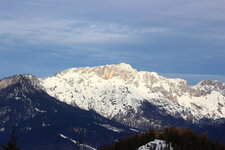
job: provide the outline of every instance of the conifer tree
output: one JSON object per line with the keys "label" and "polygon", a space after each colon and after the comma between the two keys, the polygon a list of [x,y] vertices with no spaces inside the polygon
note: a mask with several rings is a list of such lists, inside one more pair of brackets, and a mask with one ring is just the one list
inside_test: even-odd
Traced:
{"label": "conifer tree", "polygon": [[18,137],[16,135],[15,125],[14,127],[13,125],[12,130],[11,138],[7,144],[2,147],[3,150],[20,150],[20,149],[17,145],[17,141]]}

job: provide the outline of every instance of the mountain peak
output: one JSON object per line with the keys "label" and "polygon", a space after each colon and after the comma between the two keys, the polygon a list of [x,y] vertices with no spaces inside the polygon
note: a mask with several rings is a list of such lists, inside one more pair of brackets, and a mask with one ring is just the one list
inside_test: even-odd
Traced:
{"label": "mountain peak", "polygon": [[105,68],[112,69],[116,69],[122,71],[120,70],[129,71],[134,71],[135,69],[129,64],[124,63],[121,63],[117,64],[110,64],[98,66],[92,67],[89,68],[99,68],[104,69]]}
{"label": "mountain peak", "polygon": [[117,66],[119,68],[126,70],[134,70],[132,66],[130,64],[122,63],[118,63],[120,64],[115,64],[115,66]]}
{"label": "mountain peak", "polygon": [[22,85],[27,85],[28,83],[34,87],[37,88],[39,88],[40,84],[39,86],[39,81],[35,75],[27,74],[22,74],[20,75],[16,75],[0,80],[0,90],[5,88],[11,85],[13,85],[19,83]]}
{"label": "mountain peak", "polygon": [[123,79],[124,80],[126,80],[126,78],[134,73],[138,72],[134,69],[132,67],[130,64],[122,63],[120,63],[118,64],[105,65],[92,67],[87,67],[73,68],[65,70],[62,72],[56,74],[55,76],[62,76],[69,75],[69,76],[77,73],[82,74],[87,74],[91,75],[93,73],[100,77],[100,78],[105,79],[110,79],[114,77],[119,77]]}
{"label": "mountain peak", "polygon": [[100,77],[104,79],[110,79],[114,77],[119,77],[123,79],[123,80],[127,80],[125,79],[127,78],[132,74],[138,71],[136,71],[136,70],[131,67],[131,65],[123,63],[119,63],[121,64],[112,65],[98,66],[93,68],[93,71]]}

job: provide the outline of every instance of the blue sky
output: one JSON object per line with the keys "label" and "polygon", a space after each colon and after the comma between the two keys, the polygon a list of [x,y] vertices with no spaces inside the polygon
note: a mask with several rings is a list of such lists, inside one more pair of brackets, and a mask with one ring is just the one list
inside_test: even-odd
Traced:
{"label": "blue sky", "polygon": [[138,70],[153,71],[169,77],[178,77],[187,79],[191,85],[205,79],[225,81],[225,0],[213,0],[156,0],[122,0],[118,1],[108,0],[6,0],[0,0],[0,59],[1,67],[0,78],[22,73],[29,73],[34,74],[40,77],[50,76],[57,72],[73,67],[92,66],[110,64],[115,64],[123,62],[128,63]]}

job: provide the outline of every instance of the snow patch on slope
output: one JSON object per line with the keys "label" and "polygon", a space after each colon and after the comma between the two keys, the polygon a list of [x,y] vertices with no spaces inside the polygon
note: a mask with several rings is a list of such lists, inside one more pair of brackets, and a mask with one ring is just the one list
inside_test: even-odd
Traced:
{"label": "snow patch on slope", "polygon": [[91,150],[98,150],[86,144],[81,144],[78,142],[62,134],[58,134],[61,135],[59,136],[65,139],[68,139],[73,143],[77,145],[79,145],[79,147],[84,149]]}
{"label": "snow patch on slope", "polygon": [[137,150],[151,150],[149,149],[154,150],[159,150],[166,149],[168,147],[168,150],[173,150],[173,148],[172,148],[170,143],[169,145],[169,147],[166,142],[167,141],[161,140],[155,139],[155,140],[148,143],[138,148]]}
{"label": "snow patch on slope", "polygon": [[120,133],[118,132],[123,132],[125,130],[118,128],[117,128],[107,124],[99,124],[99,125],[108,129],[115,132]]}

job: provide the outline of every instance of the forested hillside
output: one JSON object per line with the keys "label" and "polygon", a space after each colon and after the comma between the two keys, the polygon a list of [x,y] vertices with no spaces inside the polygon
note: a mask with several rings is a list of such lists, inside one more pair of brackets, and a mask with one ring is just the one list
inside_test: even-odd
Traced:
{"label": "forested hillside", "polygon": [[148,131],[141,134],[136,135],[127,137],[116,141],[113,145],[107,146],[102,147],[100,150],[135,150],[141,146],[144,145],[149,142],[155,140],[153,139],[158,139],[165,140],[168,145],[166,149],[164,150],[168,150],[170,144],[171,144],[173,148],[173,150],[225,150],[225,145],[223,145],[217,142],[213,142],[209,140],[207,136],[204,134],[198,134],[193,131],[188,129],[184,129],[173,127],[169,128],[165,128],[165,129],[160,131],[158,130],[151,129]]}

